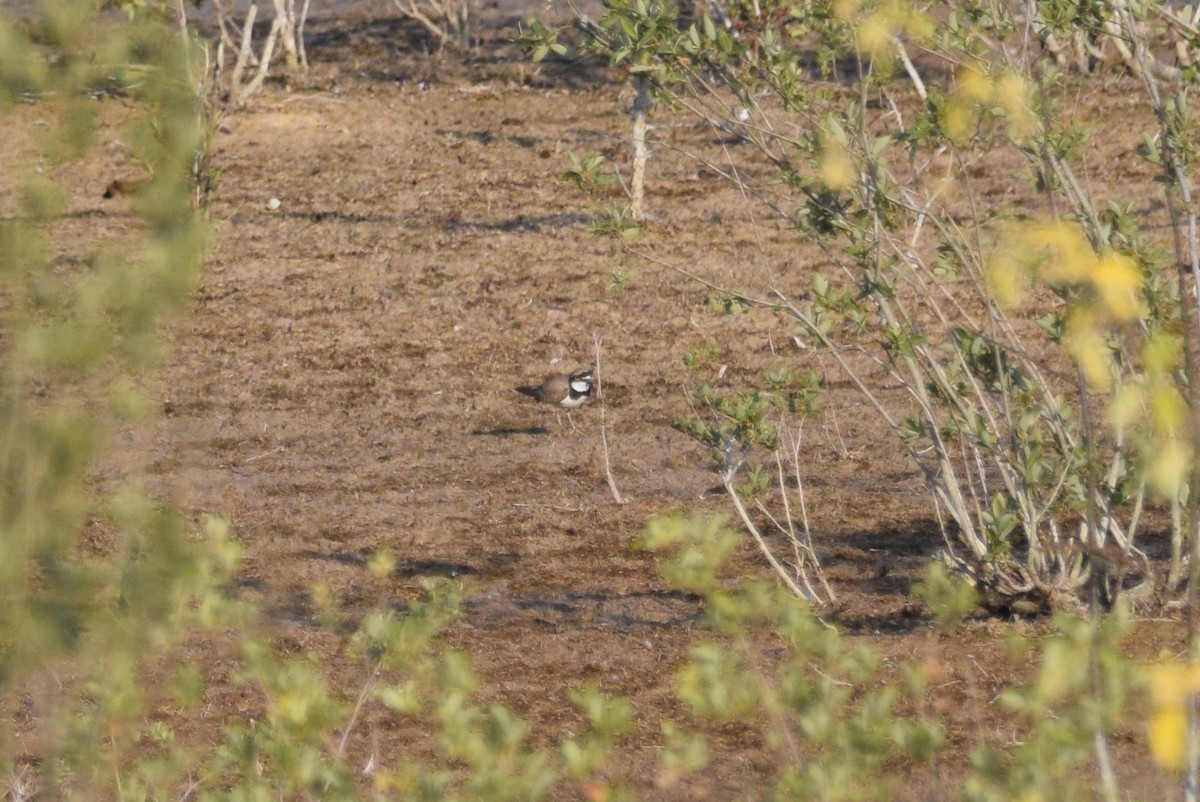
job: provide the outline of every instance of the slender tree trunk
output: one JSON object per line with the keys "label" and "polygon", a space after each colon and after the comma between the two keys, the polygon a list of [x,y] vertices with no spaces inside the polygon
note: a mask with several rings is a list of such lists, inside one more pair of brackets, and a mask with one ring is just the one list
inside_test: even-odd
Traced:
{"label": "slender tree trunk", "polygon": [[633,124],[632,129],[633,161],[631,187],[631,215],[634,220],[645,220],[644,199],[644,185],[645,169],[649,154],[646,142],[647,117],[650,106],[649,81],[645,74],[635,73],[632,80],[636,93],[632,109]]}

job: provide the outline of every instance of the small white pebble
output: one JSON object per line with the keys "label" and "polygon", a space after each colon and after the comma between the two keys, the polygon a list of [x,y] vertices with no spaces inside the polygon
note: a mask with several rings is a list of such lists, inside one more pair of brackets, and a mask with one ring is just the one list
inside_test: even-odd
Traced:
{"label": "small white pebble", "polygon": [[268,208],[273,211],[279,209],[281,205],[281,201],[277,198],[272,197],[268,202]]}

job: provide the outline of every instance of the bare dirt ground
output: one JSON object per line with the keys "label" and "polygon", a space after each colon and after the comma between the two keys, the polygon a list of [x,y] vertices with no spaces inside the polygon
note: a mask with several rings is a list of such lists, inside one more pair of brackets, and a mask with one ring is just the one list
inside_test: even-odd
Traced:
{"label": "bare dirt ground", "polygon": [[[550,743],[581,725],[564,694],[588,681],[634,701],[637,727],[621,745],[613,773],[630,779],[644,799],[736,799],[762,792],[776,755],[746,726],[709,727],[711,767],[667,787],[655,773],[660,719],[689,717],[673,696],[674,677],[700,624],[697,601],[667,589],[650,556],[630,548],[650,517],[670,510],[731,515],[703,449],[672,428],[695,381],[680,359],[691,346],[720,345],[729,387],[781,362],[824,370],[792,343],[788,326],[766,313],[720,316],[707,308],[707,289],[585,232],[587,201],[560,177],[568,151],[609,150],[620,165],[628,99],[612,75],[589,65],[532,66],[507,42],[517,21],[492,8],[483,47],[466,58],[419,55],[424,38],[404,23],[356,13],[310,22],[310,77],[271,85],[249,108],[225,118],[213,158],[221,177],[210,207],[212,245],[193,310],[174,330],[150,472],[187,511],[227,515],[246,551],[240,592],[263,603],[282,649],[328,657],[349,693],[363,678],[337,656],[344,642],[314,624],[310,587],[328,584],[348,617],[415,598],[422,577],[456,576],[472,589],[465,616],[447,635],[472,658],[486,699],[503,703],[532,721],[535,741]],[[895,767],[906,798],[954,798],[967,765],[966,748],[980,738],[1007,745],[1019,737],[995,697],[1004,686],[1031,677],[1032,657],[1007,657],[1005,635],[1045,632],[1045,622],[974,619],[951,639],[938,635],[909,585],[942,542],[920,479],[850,389],[832,381],[831,413],[809,432],[803,466],[817,549],[839,601],[822,614],[849,638],[880,650],[893,677],[897,661],[915,657],[934,671],[927,710],[947,722],[948,750],[932,768]],[[649,202],[656,215],[635,246],[720,281],[773,271],[798,284],[820,257],[685,153],[719,155],[729,142],[663,115],[650,176]],[[630,503],[615,505],[604,478],[595,402],[573,416],[577,431],[512,388],[591,361],[595,336],[603,336],[605,397],[615,479]],[[207,718],[179,724],[184,737],[210,740],[251,705],[222,683],[223,651],[196,648],[192,655],[215,679]],[[73,201],[117,226],[122,202],[100,200],[107,180],[135,169],[116,150]],[[1180,646],[1178,623],[1146,620],[1129,646],[1149,658]],[[1117,183],[1136,142],[1132,128],[1113,127],[1105,144],[1114,173],[1097,164],[1095,181]],[[1096,82],[1076,107],[1098,121],[1119,119],[1120,84]],[[1117,744],[1121,772],[1135,787],[1145,765],[1140,732]],[[388,749],[421,748],[382,718],[363,729]],[[378,580],[365,569],[366,558],[383,547],[399,558],[394,576]],[[766,573],[748,540],[734,561],[738,572]],[[634,269],[625,289],[611,289],[615,269]]]}

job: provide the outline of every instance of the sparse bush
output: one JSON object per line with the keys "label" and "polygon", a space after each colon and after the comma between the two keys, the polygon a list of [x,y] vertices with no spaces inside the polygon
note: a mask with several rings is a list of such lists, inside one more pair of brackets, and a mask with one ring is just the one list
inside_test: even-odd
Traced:
{"label": "sparse bush", "polygon": [[[818,410],[822,392],[818,376],[810,370],[799,376],[784,364],[762,377],[767,389],[730,393],[718,391],[714,386],[724,372],[724,365],[693,391],[691,415],[677,419],[673,426],[708,447],[724,488],[744,524],[773,571],[793,593],[819,605],[837,600],[824,575],[814,546],[807,510],[801,454],[805,421]],[[759,511],[784,540],[786,548],[774,547],[749,514],[748,503]],[[712,371],[708,363],[713,354],[694,348],[684,356],[684,363],[699,374]],[[765,465],[753,457],[756,448],[767,451],[774,465]],[[778,501],[774,512],[770,502]]]}
{"label": "sparse bush", "polygon": [[295,0],[272,0],[274,15],[266,35],[256,53],[254,31],[259,12],[259,2],[249,3],[239,27],[235,5],[224,0],[211,0],[219,22],[215,48],[205,44],[206,81],[210,81],[207,94],[231,107],[242,107],[252,95],[260,91],[278,51],[282,52],[285,67],[290,73],[306,72],[308,68],[307,54],[304,43],[304,30],[309,9],[309,0],[304,0],[298,9]]}
{"label": "sparse bush", "polygon": [[[236,4],[227,0],[211,0],[218,24],[214,43],[196,37],[188,25],[185,0],[108,0],[131,17],[158,21],[173,17],[179,29],[183,52],[189,63],[186,76],[190,84],[200,82],[197,90],[208,102],[237,108],[244,105],[250,97],[260,91],[278,54],[282,54],[284,66],[290,73],[307,72],[308,64],[303,35],[311,2],[304,0],[298,8],[295,0],[270,0],[274,13],[265,37],[260,37],[256,52],[255,27],[260,11],[258,0],[249,3],[239,21]],[[205,0],[187,0],[194,6],[200,7]]]}
{"label": "sparse bush", "polygon": [[433,35],[439,46],[452,45],[465,49],[471,47],[471,28],[474,6],[473,0],[392,0],[392,5],[402,16],[420,23],[429,33]]}

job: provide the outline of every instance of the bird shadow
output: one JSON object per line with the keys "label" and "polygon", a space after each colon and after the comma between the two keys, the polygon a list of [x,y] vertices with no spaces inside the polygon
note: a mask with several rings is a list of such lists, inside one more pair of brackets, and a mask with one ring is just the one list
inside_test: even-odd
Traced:
{"label": "bird shadow", "polygon": [[540,425],[522,428],[516,427],[500,427],[488,429],[477,429],[470,431],[473,436],[507,437],[518,435],[544,435],[549,434],[549,429]]}

